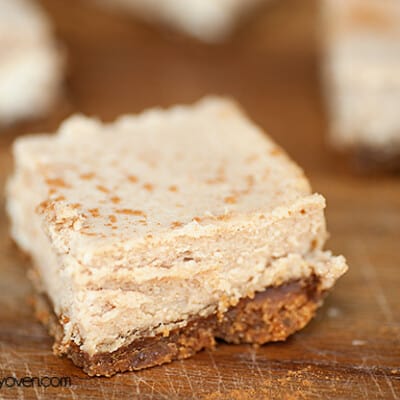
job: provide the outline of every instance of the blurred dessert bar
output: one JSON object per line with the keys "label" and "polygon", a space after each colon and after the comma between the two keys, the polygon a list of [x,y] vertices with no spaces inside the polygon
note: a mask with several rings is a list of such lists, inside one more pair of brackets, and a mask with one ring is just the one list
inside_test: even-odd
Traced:
{"label": "blurred dessert bar", "polygon": [[257,5],[270,0],[95,0],[109,7],[132,13],[151,21],[160,21],[199,39],[206,42],[217,42],[223,40],[231,33],[239,19]]}
{"label": "blurred dessert bar", "polygon": [[80,116],[69,118],[55,135],[36,135],[18,139],[14,145],[15,171],[8,185],[7,209],[12,222],[12,236],[22,249],[32,257],[33,265],[30,275],[41,297],[36,302],[39,316],[55,337],[55,352],[69,357],[90,375],[111,375],[121,371],[141,369],[188,357],[203,348],[213,348],[217,337],[233,343],[262,343],[283,340],[306,325],[322,302],[323,296],[347,269],[345,259],[322,250],[327,236],[324,216],[325,200],[321,195],[313,193],[303,173],[272,140],[248,120],[232,102],[216,98],[208,98],[192,106],[177,106],[168,110],[154,109],[137,116],[124,116],[111,125]]}
{"label": "blurred dessert bar", "polygon": [[322,20],[324,57],[323,64],[326,95],[330,111],[332,144],[340,149],[349,150],[365,161],[386,167],[400,168],[400,0],[323,0]]}
{"label": "blurred dessert bar", "polygon": [[31,0],[0,0],[0,125],[8,124],[20,119],[42,116],[49,112],[55,101],[59,92],[60,83],[62,79],[62,58],[52,35],[50,23],[41,8]]}

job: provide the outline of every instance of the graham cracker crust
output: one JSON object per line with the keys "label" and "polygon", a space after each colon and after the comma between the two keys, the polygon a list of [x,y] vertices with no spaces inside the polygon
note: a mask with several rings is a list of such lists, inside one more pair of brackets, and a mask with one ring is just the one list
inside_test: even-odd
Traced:
{"label": "graham cracker crust", "polygon": [[38,295],[35,302],[36,315],[47,327],[50,333],[55,339],[54,352],[59,355],[66,355],[79,367],[90,376],[111,376],[119,372],[139,370],[190,357],[202,349],[213,349],[216,345],[216,339],[221,339],[229,343],[249,343],[261,345],[269,342],[285,340],[288,336],[304,327],[314,315],[316,310],[321,304],[324,293],[320,288],[319,279],[315,275],[310,278],[289,282],[276,287],[270,287],[258,293],[252,298],[242,298],[236,306],[231,307],[222,315],[214,314],[206,318],[192,317],[186,326],[169,332],[168,336],[160,335],[152,337],[143,337],[111,353],[99,353],[92,356],[84,352],[73,341],[66,346],[61,344],[62,336],[62,326],[59,320],[52,310],[51,304],[44,296]]}

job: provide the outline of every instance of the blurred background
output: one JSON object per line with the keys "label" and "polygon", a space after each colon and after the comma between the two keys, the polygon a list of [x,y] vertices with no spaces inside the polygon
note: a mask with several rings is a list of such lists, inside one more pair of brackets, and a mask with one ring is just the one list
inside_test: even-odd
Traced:
{"label": "blurred background", "polygon": [[[293,393],[293,386],[299,385],[306,395],[317,396],[322,393],[331,398],[400,398],[400,254],[398,247],[400,236],[400,179],[394,174],[359,174],[350,156],[333,151],[328,144],[330,126],[321,73],[323,61],[320,0],[274,0],[260,4],[243,18],[229,38],[219,43],[206,43],[167,26],[146,22],[127,13],[100,7],[90,0],[39,0],[50,20],[65,69],[60,89],[47,115],[15,121],[0,127],[0,185],[1,189],[12,168],[10,145],[16,136],[34,132],[54,132],[64,118],[78,112],[110,121],[123,113],[137,113],[149,107],[194,102],[208,93],[233,97],[254,121],[285,149],[296,162],[303,167],[315,190],[328,198],[327,219],[332,238],[328,245],[334,253],[345,254],[351,269],[340,282],[316,320],[282,347],[277,343],[258,350],[244,348],[240,357],[223,348],[214,361],[227,391],[240,387],[250,389],[267,384],[263,376],[253,372],[257,367],[264,373],[292,379],[288,381],[269,381],[270,388],[278,393],[281,387]],[[53,361],[47,334],[30,315],[29,307],[21,306],[29,289],[22,269],[15,268],[15,251],[7,242],[8,228],[5,213],[0,211],[0,304],[2,304],[0,338],[4,346],[0,359],[0,364],[12,360],[16,351],[25,354],[28,361],[33,354],[26,339],[33,335],[44,359],[54,370],[63,371],[63,361]],[[150,392],[147,382],[165,395],[171,394],[170,377],[179,373],[180,363],[165,368],[139,372],[141,391]],[[190,380],[206,376],[210,391],[221,387],[210,372],[208,354],[200,354],[197,358],[186,362],[189,372],[188,382],[179,387],[183,394],[190,389]],[[129,383],[129,375],[112,378],[121,385]],[[106,381],[103,388],[106,394],[112,393],[111,381]],[[73,374],[80,383],[87,378],[74,370]],[[4,196],[0,196],[0,210],[4,209]],[[95,389],[96,379],[85,387]],[[306,378],[311,382],[306,388],[302,383]],[[238,384],[241,374],[248,379]],[[290,371],[300,371],[300,375],[290,375]],[[51,367],[43,365],[43,374]],[[21,368],[16,360],[13,369]],[[171,383],[176,391],[178,383]]]}
{"label": "blurred background", "polygon": [[122,113],[136,113],[153,106],[167,106],[177,103],[190,103],[209,93],[230,96],[237,100],[248,114],[286,149],[306,169],[336,168],[322,151],[326,122],[319,81],[318,60],[319,56],[317,27],[318,6],[316,1],[308,0],[300,2],[293,0],[275,1],[261,5],[254,14],[248,16],[228,40],[219,44],[206,44],[163,26],[155,26],[123,13],[111,13],[89,1],[44,0],[40,2],[50,17],[55,29],[55,33],[66,58],[66,77],[59,103],[48,116],[40,120],[26,122],[3,129],[2,138],[19,133],[42,131],[54,131],[60,121],[70,114],[77,112],[97,116],[109,122]]}

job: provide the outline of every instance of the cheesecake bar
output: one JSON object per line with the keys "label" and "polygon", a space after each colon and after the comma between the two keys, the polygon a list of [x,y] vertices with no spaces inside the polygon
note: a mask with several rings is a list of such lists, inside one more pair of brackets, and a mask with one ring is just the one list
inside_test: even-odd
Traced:
{"label": "cheesecake bar", "polygon": [[339,149],[351,152],[370,162],[400,168],[400,115],[398,108],[400,97],[400,0],[323,0],[322,4],[323,70],[327,101],[330,113],[331,129],[331,143]]}
{"label": "cheesecake bar", "polygon": [[257,5],[269,0],[150,0],[95,0],[99,3],[109,8],[125,11],[143,18],[149,21],[158,21],[171,26],[185,33],[205,42],[218,42],[224,40],[233,30],[239,19]]}
{"label": "cheesecake bar", "polygon": [[63,72],[63,58],[53,37],[51,26],[47,16],[39,6],[31,0],[0,0],[0,125],[8,124],[20,119],[44,116],[52,107],[59,93]]}
{"label": "cheesecake bar", "polygon": [[54,352],[70,358],[90,375],[109,375],[128,370],[136,370],[191,356],[200,349],[214,347],[216,338],[235,343],[263,343],[282,340],[303,327],[312,318],[324,295],[347,269],[345,259],[322,249],[327,236],[324,215],[325,200],[320,194],[313,194],[303,173],[274,142],[248,119],[232,101],[210,96],[191,106],[176,106],[168,110],[154,109],[135,115],[124,116],[109,125],[81,116],[74,116],[64,122],[56,134],[34,135],[17,139],[14,145],[15,170],[7,185],[7,208],[12,224],[12,238],[32,259],[32,268],[29,274],[40,296],[36,303],[38,315],[55,337]]}

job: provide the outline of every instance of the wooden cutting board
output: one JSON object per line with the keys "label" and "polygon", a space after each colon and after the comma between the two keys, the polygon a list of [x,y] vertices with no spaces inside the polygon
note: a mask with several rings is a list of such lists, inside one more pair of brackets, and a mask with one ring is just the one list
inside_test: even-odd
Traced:
{"label": "wooden cutting board", "polygon": [[34,318],[27,300],[31,290],[25,275],[25,263],[9,239],[3,194],[0,200],[0,377],[49,376],[70,377],[72,386],[68,388],[0,388],[0,399],[120,399],[124,398],[159,399],[399,399],[400,392],[400,177],[365,177],[354,174],[341,158],[332,155],[324,145],[327,126],[318,77],[317,5],[315,1],[282,0],[262,9],[226,44],[215,46],[203,45],[181,36],[142,24],[127,17],[107,14],[87,3],[68,0],[44,0],[44,4],[54,19],[58,34],[68,56],[68,76],[63,99],[49,118],[8,128],[0,134],[0,188],[4,186],[5,180],[12,167],[9,148],[14,136],[23,133],[53,130],[66,115],[78,111],[110,120],[121,113],[136,112],[150,106],[194,101],[206,93],[228,94],[237,99],[253,119],[273,136],[305,169],[316,191],[323,193],[328,201],[327,217],[331,238],[329,246],[334,252],[346,255],[351,269],[340,281],[313,322],[286,342],[261,347],[220,345],[216,351],[205,351],[188,360],[136,373],[128,373],[109,378],[89,378],[67,360],[54,357],[51,351],[52,340]]}

